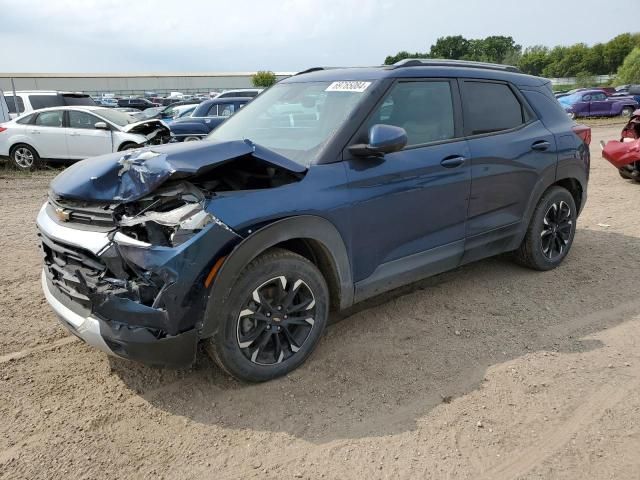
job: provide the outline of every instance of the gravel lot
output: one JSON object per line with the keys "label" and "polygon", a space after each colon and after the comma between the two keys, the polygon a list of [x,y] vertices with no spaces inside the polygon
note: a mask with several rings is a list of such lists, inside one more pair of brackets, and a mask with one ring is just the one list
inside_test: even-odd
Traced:
{"label": "gravel lot", "polygon": [[40,262],[34,220],[53,174],[44,171],[29,176],[0,171],[0,478],[213,478],[218,479],[253,478],[397,478],[518,479],[639,478],[640,472],[640,300],[637,296],[640,260],[640,185],[622,179],[599,155],[598,140],[616,138],[622,125],[594,127],[592,174],[588,203],[581,219],[572,252],[561,267],[548,273],[531,272],[502,257],[479,262],[377,298],[334,323],[307,365],[285,378],[262,385],[243,385],[224,376],[203,354],[194,369],[178,371],[155,369],[107,357],[66,334],[47,307],[39,286]]}

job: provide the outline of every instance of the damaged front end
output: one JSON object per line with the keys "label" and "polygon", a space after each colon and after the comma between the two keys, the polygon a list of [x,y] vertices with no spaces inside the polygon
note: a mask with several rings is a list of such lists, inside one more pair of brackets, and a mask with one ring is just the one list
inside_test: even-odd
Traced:
{"label": "damaged front end", "polygon": [[37,218],[44,256],[43,284],[46,296],[67,327],[75,334],[85,339],[82,329],[70,317],[94,320],[110,353],[152,364],[179,366],[193,362],[207,297],[207,276],[217,261],[229,254],[243,238],[211,213],[216,196],[241,190],[271,188],[300,180],[302,174],[253,156],[253,148],[242,142],[231,147],[233,155],[210,166],[187,164],[186,157],[148,149],[130,152],[108,163],[99,158],[96,168],[103,170],[100,176],[83,167],[74,173],[71,167],[52,182],[50,197]]}
{"label": "damaged front end", "polygon": [[160,145],[168,143],[171,141],[171,131],[165,123],[160,120],[154,120],[149,120],[138,122],[126,126],[122,129],[127,133],[136,134],[144,136],[146,139],[145,145],[151,146],[152,145]]}
{"label": "damaged front end", "polygon": [[614,166],[618,169],[620,176],[626,179],[632,179],[640,182],[640,110],[636,110],[622,131],[620,141],[613,140],[608,142],[601,141],[602,156]]}

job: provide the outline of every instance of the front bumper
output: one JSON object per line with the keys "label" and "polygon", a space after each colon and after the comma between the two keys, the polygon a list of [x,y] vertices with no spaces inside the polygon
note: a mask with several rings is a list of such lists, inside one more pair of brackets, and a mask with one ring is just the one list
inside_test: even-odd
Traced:
{"label": "front bumper", "polygon": [[106,353],[113,355],[114,353],[106,344],[100,333],[99,320],[92,316],[83,316],[73,311],[67,307],[53,295],[48,283],[45,271],[43,269],[42,276],[42,286],[45,297],[50,306],[59,318],[62,324],[72,333],[83,340],[88,344]]}
{"label": "front bumper", "polygon": [[[37,224],[42,238],[45,261],[42,277],[42,285],[45,297],[66,328],[87,343],[111,355],[136,360],[147,364],[178,367],[194,363],[199,338],[198,331],[203,318],[206,295],[203,279],[216,257],[211,252],[222,251],[238,236],[216,225],[204,232],[199,242],[193,242],[174,248],[118,243],[118,239],[107,229],[79,227],[55,219],[51,207],[45,204],[38,215]],[[152,304],[144,304],[131,298],[120,283],[116,289],[110,282],[113,277],[118,277],[112,267],[121,263],[131,265],[137,270],[166,280]],[[115,280],[140,285],[141,278],[127,279],[120,277]]]}
{"label": "front bumper", "polygon": [[153,365],[178,368],[188,366],[194,362],[197,350],[198,336],[195,328],[177,335],[158,339],[149,330],[142,327],[133,327],[119,325],[115,327],[109,322],[91,315],[83,316],[75,312],[63,304],[56,296],[62,295],[47,279],[44,269],[42,275],[42,287],[46,299],[62,324],[73,334],[90,345],[112,356],[138,361],[149,365]]}

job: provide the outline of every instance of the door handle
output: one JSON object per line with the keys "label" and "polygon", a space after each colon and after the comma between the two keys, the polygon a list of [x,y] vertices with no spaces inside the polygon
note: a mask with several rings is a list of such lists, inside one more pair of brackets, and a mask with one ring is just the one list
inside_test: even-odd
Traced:
{"label": "door handle", "polygon": [[545,140],[541,140],[534,142],[531,147],[532,150],[544,151],[548,149],[550,146],[550,142],[549,142]]}
{"label": "door handle", "polygon": [[72,136],[79,136],[79,133],[73,132],[68,135]]}
{"label": "door handle", "polygon": [[40,134],[41,132],[37,130],[31,130],[30,133],[33,134]]}
{"label": "door handle", "polygon": [[466,159],[465,157],[459,156],[448,156],[450,157],[445,157],[441,162],[441,166],[448,168],[453,168],[458,167],[465,163]]}

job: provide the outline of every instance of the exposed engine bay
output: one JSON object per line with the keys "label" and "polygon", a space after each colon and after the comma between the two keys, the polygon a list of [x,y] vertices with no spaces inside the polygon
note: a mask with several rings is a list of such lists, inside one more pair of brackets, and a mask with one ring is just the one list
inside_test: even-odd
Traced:
{"label": "exposed engine bay", "polygon": [[143,135],[147,140],[146,145],[159,145],[168,143],[171,139],[171,131],[161,120],[151,120],[132,124],[124,129],[128,133]]}
{"label": "exposed engine bay", "polygon": [[253,158],[247,155],[221,165],[200,175],[188,179],[168,182],[150,194],[136,201],[121,204],[114,207],[113,212],[115,222],[120,228],[120,232],[138,241],[154,245],[175,247],[183,243],[212,222],[224,225],[212,214],[205,211],[206,205],[217,193],[226,192],[275,188],[300,180],[302,176]]}

